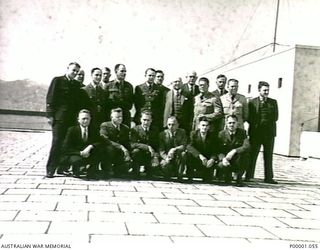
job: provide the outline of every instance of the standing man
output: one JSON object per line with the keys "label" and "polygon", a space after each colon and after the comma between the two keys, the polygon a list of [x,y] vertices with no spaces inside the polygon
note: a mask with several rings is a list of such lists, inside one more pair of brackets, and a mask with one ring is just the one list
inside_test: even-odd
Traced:
{"label": "standing man", "polygon": [[116,79],[112,81],[107,85],[106,89],[108,97],[108,106],[109,110],[120,107],[122,109],[123,119],[123,123],[129,127],[131,126],[131,115],[130,111],[133,105],[134,98],[133,91],[133,86],[129,82],[125,81],[126,74],[127,70],[124,64],[116,64],[115,69]]}
{"label": "standing man", "polygon": [[[172,90],[168,91],[166,95],[165,102],[165,107],[163,115],[163,121],[167,121],[169,117],[174,116],[175,116],[179,124],[180,128],[182,128],[186,130],[190,127],[188,121],[190,120],[190,116],[194,112],[190,112],[189,106],[187,100],[188,102],[188,98],[183,95],[181,89],[182,85],[182,81],[180,77],[178,77],[171,83],[172,87]],[[164,123],[162,127],[166,127],[166,123]]]}
{"label": "standing man", "polygon": [[91,113],[92,115],[92,122],[94,126],[99,127],[101,123],[107,120],[107,109],[106,105],[107,103],[106,96],[105,92],[100,85],[101,80],[102,76],[102,70],[99,68],[93,68],[91,71],[92,82],[83,88],[83,90],[87,93],[89,100]]}
{"label": "standing man", "polygon": [[205,116],[209,121],[210,127],[210,131],[217,135],[220,129],[220,122],[223,115],[223,110],[220,98],[216,96],[209,92],[209,79],[204,77],[200,78],[198,83],[200,92],[195,98],[194,103],[194,112],[193,127],[195,131],[198,126],[199,122],[199,118]]}
{"label": "standing man", "polygon": [[249,101],[249,132],[251,147],[252,147],[251,154],[251,163],[246,173],[246,180],[250,182],[250,179],[254,177],[255,168],[257,157],[259,153],[261,145],[263,145],[264,173],[264,182],[272,184],[278,184],[273,178],[273,155],[274,141],[276,134],[276,122],[278,119],[278,108],[277,101],[268,97],[269,93],[269,84],[264,81],[260,81],[258,85],[259,96]]}
{"label": "standing man", "polygon": [[236,181],[238,186],[243,186],[242,176],[249,163],[250,145],[249,140],[247,137],[245,130],[237,127],[237,116],[232,114],[233,115],[227,115],[226,120],[226,128],[219,132],[218,139],[219,166],[222,171],[225,177],[225,181],[228,185],[232,180],[232,172],[237,173],[237,179]]}
{"label": "standing man", "polygon": [[87,165],[90,164],[88,171],[88,177],[92,177],[96,175],[98,171],[99,155],[99,135],[98,130],[90,125],[91,118],[90,111],[85,109],[81,109],[79,113],[78,118],[78,125],[70,127],[67,132],[66,137],[63,144],[63,150],[64,156],[62,161],[68,168],[71,164],[73,173],[78,178],[84,169],[85,171]]}
{"label": "standing man", "polygon": [[107,85],[108,85],[111,74],[111,72],[110,68],[106,67],[103,67],[102,72],[102,82],[100,83],[100,87],[101,86],[103,90],[106,90],[107,89]]}
{"label": "standing man", "polygon": [[189,145],[187,147],[187,175],[190,181],[191,181],[195,174],[195,172],[202,177],[203,181],[209,182],[212,180],[214,167],[216,161],[217,155],[217,138],[213,134],[209,132],[209,120],[205,117],[200,117],[199,122],[198,129],[191,132]]}
{"label": "standing man", "polygon": [[133,168],[136,179],[140,177],[140,167],[143,166],[145,167],[145,170],[148,177],[152,177],[154,170],[159,164],[158,145],[158,141],[159,133],[157,129],[151,126],[152,120],[152,115],[150,111],[144,110],[141,114],[141,118],[140,125],[136,125],[131,131],[131,135],[130,139],[132,152],[131,153],[133,161]]}
{"label": "standing man", "polygon": [[86,85],[82,82],[84,82],[85,73],[83,69],[80,69],[78,73],[74,79],[80,83],[80,87],[84,87]]}
{"label": "standing man", "polygon": [[187,116],[186,124],[189,124],[186,128],[186,132],[189,136],[191,130],[192,130],[193,119],[194,113],[193,115],[194,107],[194,97],[200,93],[198,84],[197,86],[196,84],[197,78],[197,73],[194,71],[192,71],[187,74],[186,79],[187,79],[187,83],[183,84],[181,88],[181,92],[187,99],[186,103],[187,107],[186,109],[189,110],[189,114]]}
{"label": "standing man", "polygon": [[164,72],[161,70],[156,70],[155,80],[155,84],[159,87],[161,98],[161,104],[159,108],[159,113],[161,114],[159,118],[159,123],[161,126],[159,129],[162,131],[163,128],[162,125],[164,122],[163,117],[165,106],[165,101],[166,95],[167,93],[170,89],[163,85],[164,77]]}
{"label": "standing man", "polygon": [[160,166],[163,172],[166,179],[168,179],[173,176],[177,176],[179,180],[181,180],[185,167],[186,159],[186,155],[185,151],[187,142],[187,137],[184,129],[179,128],[178,120],[174,116],[170,116],[167,121],[167,129],[161,132],[159,136],[159,149],[161,161]]}
{"label": "standing man", "polygon": [[76,118],[79,111],[82,108],[81,99],[80,83],[74,80],[80,69],[80,65],[76,62],[72,62],[67,66],[67,71],[65,75],[53,78],[46,97],[46,114],[52,127],[52,143],[46,167],[46,177],[53,178],[55,171],[58,167],[61,156],[61,149],[68,127],[76,124]]}
{"label": "standing man", "polygon": [[225,86],[227,81],[227,77],[225,75],[221,74],[219,74],[216,79],[216,81],[217,89],[212,92],[215,95],[220,97],[228,93],[228,92],[225,88]]}
{"label": "standing man", "polygon": [[[234,79],[229,79],[227,85],[228,93],[220,97],[223,108],[224,116],[225,117],[228,115],[236,115],[237,117],[237,126],[240,128],[244,129],[244,122],[249,120],[248,119],[248,105],[247,100],[245,96],[238,93],[238,80]],[[225,123],[225,119],[222,119],[221,130],[224,128]]]}
{"label": "standing man", "polygon": [[136,86],[135,91],[134,97],[136,113],[135,112],[134,123],[139,124],[140,122],[141,110],[146,109],[151,111],[153,115],[153,121],[152,126],[156,126],[160,131],[163,125],[158,123],[162,120],[158,118],[162,115],[161,112],[162,98],[160,90],[158,85],[154,84],[155,75],[155,71],[153,68],[149,68],[145,71],[145,75],[146,81],[142,84]]}
{"label": "standing man", "polygon": [[129,136],[130,131],[129,127],[122,123],[123,119],[123,114],[121,108],[111,109],[111,121],[105,122],[101,124],[100,129],[100,135],[102,139],[101,156],[101,166],[104,173],[104,177],[106,180],[108,178],[112,171],[116,177],[122,177],[127,175],[130,167],[131,161],[130,153],[131,149],[130,145]]}

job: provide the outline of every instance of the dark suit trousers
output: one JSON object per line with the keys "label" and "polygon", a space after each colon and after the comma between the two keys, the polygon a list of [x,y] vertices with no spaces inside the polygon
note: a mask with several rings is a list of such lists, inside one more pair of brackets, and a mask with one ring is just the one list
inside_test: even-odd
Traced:
{"label": "dark suit trousers", "polygon": [[273,179],[273,155],[274,141],[274,137],[270,136],[267,135],[262,132],[260,136],[253,137],[253,135],[250,139],[251,145],[251,162],[248,169],[246,174],[246,178],[253,178],[254,176],[255,169],[257,158],[262,144],[263,148],[264,170],[264,172],[265,180],[269,180]]}
{"label": "dark suit trousers", "polygon": [[132,152],[131,155],[132,155],[133,163],[134,170],[136,174],[139,173],[140,167],[141,166],[145,166],[146,168],[147,173],[150,173],[151,171],[151,155],[149,151],[135,148]]}
{"label": "dark suit trousers", "polygon": [[58,166],[60,162],[61,158],[61,150],[64,139],[65,138],[68,127],[67,125],[59,121],[54,121],[53,125],[52,126],[52,142],[48,160],[47,162],[46,169],[47,173],[54,173]]}
{"label": "dark suit trousers", "polygon": [[226,178],[231,178],[233,172],[237,174],[238,179],[242,179],[243,173],[244,173],[246,169],[248,169],[250,162],[250,157],[249,153],[240,153],[242,154],[237,154],[231,159],[229,167],[222,168],[222,172],[224,173]]}
{"label": "dark suit trousers", "polygon": [[207,167],[203,166],[202,161],[201,162],[200,158],[195,158],[192,154],[188,153],[187,154],[187,172],[186,170],[187,176],[188,178],[192,178],[197,176],[202,178],[205,179],[212,179],[213,174],[214,166],[210,168],[205,168]]}

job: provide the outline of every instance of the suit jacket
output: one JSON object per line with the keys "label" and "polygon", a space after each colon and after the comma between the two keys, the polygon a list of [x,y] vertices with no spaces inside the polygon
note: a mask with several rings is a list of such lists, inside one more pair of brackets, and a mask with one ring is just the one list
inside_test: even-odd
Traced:
{"label": "suit jacket", "polygon": [[150,90],[146,82],[135,87],[135,92],[134,96],[136,113],[135,114],[135,122],[138,123],[140,122],[140,115],[142,110],[144,109],[148,109],[152,111],[153,115],[153,122],[157,124],[159,124],[158,119],[161,114],[162,96],[161,90],[157,84],[152,84],[152,86]]}
{"label": "suit jacket", "polygon": [[204,155],[207,158],[215,158],[217,153],[217,138],[213,134],[208,132],[204,141],[202,139],[200,132],[200,130],[195,130],[197,131],[192,131],[190,135],[190,142],[188,146],[187,147],[187,151],[192,154],[195,158],[198,158],[200,154]]}
{"label": "suit jacket", "polygon": [[208,92],[201,99],[201,94],[197,95],[194,99],[194,115],[193,126],[194,130],[196,130],[198,126],[199,121],[198,120],[198,116],[200,115],[204,115],[209,119],[210,123],[210,125],[214,127],[214,129],[218,129],[218,127],[221,124],[217,125],[217,124],[221,119],[223,116],[223,110],[220,98],[213,95],[212,93]]}
{"label": "suit jacket", "polygon": [[225,155],[233,149],[235,149],[239,155],[240,154],[245,152],[249,152],[250,148],[250,145],[249,140],[244,129],[238,128],[237,128],[232,141],[231,138],[229,131],[225,129],[219,132],[218,137],[218,147],[219,157],[220,159],[224,158]]}
{"label": "suit jacket", "polygon": [[93,119],[97,121],[100,126],[100,123],[107,120],[107,106],[106,108],[107,102],[107,98],[106,93],[98,84],[97,89],[94,84],[95,83],[91,83],[86,86],[83,89],[87,94],[90,101],[90,110],[92,114]]}
{"label": "suit jacket", "polygon": [[97,147],[100,145],[99,140],[99,135],[98,130],[94,127],[90,125],[88,128],[88,138],[86,142],[82,139],[82,137],[80,125],[76,125],[78,126],[73,126],[68,129],[66,136],[64,140],[62,148],[62,152],[67,155],[80,155],[80,151],[84,149],[89,145],[94,145],[92,146]]}
{"label": "suit jacket", "polygon": [[148,132],[145,131],[141,125],[138,125],[131,129],[130,139],[131,143],[131,148],[133,149],[138,148],[136,149],[148,150],[148,146],[151,146],[157,153],[158,149],[158,138],[159,134],[157,130],[153,127],[150,127]]}
{"label": "suit jacket", "polygon": [[182,85],[181,90],[183,95],[187,97],[190,101],[193,101],[193,97],[194,97],[200,93],[199,88],[199,86],[198,85],[194,85],[194,93],[191,92],[189,86],[190,85],[186,83]]}
{"label": "suit jacket", "polygon": [[[259,97],[257,97],[250,100],[248,105],[249,107],[249,114],[248,121],[250,125],[249,128],[249,135],[250,137],[254,137],[260,134],[262,131],[261,132],[260,121],[261,117],[260,112],[260,101]],[[266,103],[268,111],[270,115],[270,119],[268,122],[268,127],[264,126],[264,130],[263,133],[267,134],[269,136],[275,137],[276,135],[276,122],[278,119],[278,107],[277,102],[276,100],[271,98],[267,98]]]}
{"label": "suit jacket", "polygon": [[80,90],[80,83],[75,80],[69,80],[65,75],[53,78],[48,90],[46,98],[46,112],[47,117],[52,117],[54,121],[58,121],[62,122],[68,126],[75,125],[76,123],[76,118],[80,109],[85,108],[82,102],[83,97]]}
{"label": "suit jacket", "polygon": [[214,94],[214,95],[219,97],[222,98],[220,97],[226,94],[229,92],[225,89],[223,89],[222,93],[223,93],[221,96],[221,94],[219,89],[217,89],[213,91],[212,94]]}
{"label": "suit jacket", "polygon": [[110,144],[115,147],[120,149],[121,145],[125,147],[126,149],[130,151],[131,150],[129,137],[130,131],[129,127],[123,124],[120,125],[120,130],[119,130],[115,127],[111,121],[107,121],[109,122],[105,122],[100,125],[100,136],[101,136],[104,143],[108,145],[109,144]]}
{"label": "suit jacket", "polygon": [[[166,93],[165,104],[164,112],[163,117],[163,127],[166,127],[167,119],[172,115],[174,102],[174,96],[175,92],[172,90],[171,90]],[[188,98],[183,95],[181,91],[181,112],[183,117],[183,121],[184,123],[190,120],[190,115],[193,113],[191,112],[190,111],[188,102]]]}
{"label": "suit jacket", "polygon": [[[240,128],[244,128],[243,123],[248,120],[249,111],[248,107],[248,103],[246,98],[244,95],[238,94],[235,95],[234,100],[232,100],[230,95],[226,94],[220,97],[223,108],[224,117],[225,116],[230,115],[232,114],[237,116],[238,120],[238,125]],[[224,124],[225,120],[223,118],[223,126]]]}
{"label": "suit jacket", "polygon": [[184,129],[178,128],[175,134],[175,136],[176,137],[172,138],[169,129],[167,129],[161,132],[159,136],[159,150],[160,156],[164,159],[166,158],[167,154],[170,149],[175,147],[182,151],[185,150],[187,142],[187,138],[186,133]]}

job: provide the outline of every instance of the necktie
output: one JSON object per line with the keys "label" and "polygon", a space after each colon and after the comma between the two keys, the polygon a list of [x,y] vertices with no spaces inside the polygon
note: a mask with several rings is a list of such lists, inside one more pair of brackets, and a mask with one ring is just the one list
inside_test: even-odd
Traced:
{"label": "necktie", "polygon": [[232,142],[234,139],[234,133],[231,133],[230,136]]}
{"label": "necktie", "polygon": [[88,139],[88,133],[87,128],[84,128],[83,135],[83,140],[85,143]]}

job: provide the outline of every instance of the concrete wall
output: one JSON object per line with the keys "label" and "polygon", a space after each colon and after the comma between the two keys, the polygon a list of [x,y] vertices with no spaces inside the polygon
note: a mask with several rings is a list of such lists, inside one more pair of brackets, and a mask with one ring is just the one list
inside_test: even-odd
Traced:
{"label": "concrete wall", "polygon": [[[297,45],[296,48],[295,59],[294,74],[293,97],[292,111],[291,130],[290,155],[294,155],[299,154],[300,148],[300,137],[301,131],[311,131],[315,132],[318,131],[319,120],[320,80],[320,47],[314,47]],[[315,139],[311,145],[315,148],[320,148],[320,141]],[[300,126],[304,123],[303,127]]]}

